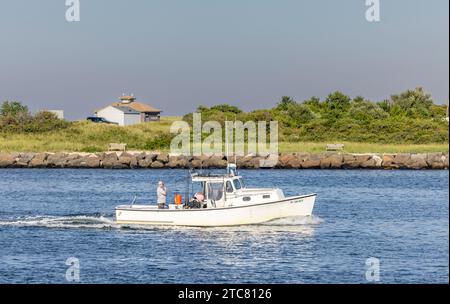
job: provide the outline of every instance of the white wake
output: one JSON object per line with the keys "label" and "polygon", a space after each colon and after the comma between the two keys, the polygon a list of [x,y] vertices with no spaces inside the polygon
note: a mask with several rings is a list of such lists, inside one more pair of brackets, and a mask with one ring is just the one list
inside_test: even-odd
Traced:
{"label": "white wake", "polygon": [[16,218],[14,219],[0,220],[0,226],[27,227],[35,227],[58,228],[83,228],[106,229],[117,229],[121,227],[115,223],[113,219],[102,216],[94,216],[78,215],[76,216],[33,216]]}
{"label": "white wake", "polygon": [[[28,216],[9,219],[0,219],[0,227],[40,227],[49,228],[72,229],[124,229],[151,230],[160,228],[163,229],[171,229],[166,227],[139,225],[121,225],[116,223],[113,217],[108,217],[100,215],[74,215],[72,216]],[[259,226],[285,226],[290,227],[297,226],[301,226],[305,227],[317,225],[323,222],[323,219],[316,216],[310,217],[296,217],[279,219],[256,225]],[[171,227],[181,229],[184,227]]]}
{"label": "white wake", "polygon": [[262,225],[283,226],[292,226],[313,225],[317,225],[323,223],[324,221],[323,219],[317,216],[310,216],[306,217],[293,217],[278,219],[268,222],[262,224]]}

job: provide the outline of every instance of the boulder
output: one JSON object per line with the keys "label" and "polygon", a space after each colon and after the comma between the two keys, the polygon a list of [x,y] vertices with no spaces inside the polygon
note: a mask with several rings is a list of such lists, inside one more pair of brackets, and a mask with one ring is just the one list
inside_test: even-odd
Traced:
{"label": "boulder", "polygon": [[16,156],[10,153],[0,153],[0,168],[3,168],[12,167],[16,161]]}
{"label": "boulder", "polygon": [[92,154],[80,153],[81,154],[69,155],[67,159],[66,167],[73,168],[98,168],[100,167],[101,159],[101,155],[96,154]]}
{"label": "boulder", "polygon": [[412,154],[410,158],[410,160],[408,164],[408,168],[413,169],[424,169],[428,168],[427,159],[427,155],[425,154]]}
{"label": "boulder", "polygon": [[66,154],[62,153],[52,153],[54,154],[49,154],[47,157],[47,166],[51,168],[61,168],[65,167],[66,163],[67,163]]}
{"label": "boulder", "polygon": [[383,154],[382,159],[382,167],[386,169],[396,169],[400,167],[395,163],[395,154]]}
{"label": "boulder", "polygon": [[29,164],[32,159],[34,158],[35,154],[36,153],[20,153],[19,157],[16,160],[14,167],[19,168],[24,168],[28,167]]}
{"label": "boulder", "polygon": [[426,161],[429,168],[434,169],[445,169],[445,155],[442,153],[429,153],[428,155],[427,153],[427,157]]}
{"label": "boulder", "polygon": [[275,168],[279,162],[279,155],[277,154],[271,154],[263,158],[261,156],[259,163],[259,168],[266,169]]}
{"label": "boulder", "polygon": [[372,155],[372,158],[375,162],[375,168],[381,168],[382,166],[383,160],[381,156],[377,155]]}
{"label": "boulder", "polygon": [[173,169],[178,168],[182,168],[186,167],[187,163],[187,159],[181,156],[171,156],[169,157],[169,161],[166,165],[166,167]]}
{"label": "boulder", "polygon": [[240,168],[247,168],[251,169],[255,168],[259,168],[261,158],[257,156],[254,154],[249,154],[245,156],[238,156],[237,159],[237,166]]}
{"label": "boulder", "polygon": [[146,159],[144,158],[148,155],[144,152],[140,153],[135,153],[134,155],[136,158],[138,162],[143,159]]}
{"label": "boulder", "polygon": [[29,163],[29,167],[34,168],[43,168],[47,167],[47,163],[46,162],[47,158],[47,154],[45,153],[39,153],[34,156],[34,157]]}
{"label": "boulder", "polygon": [[186,156],[181,155],[177,156],[171,156],[169,157],[169,161],[166,165],[166,167],[174,169],[177,168],[188,168],[189,166],[189,158]]}
{"label": "boulder", "polygon": [[[199,168],[208,168],[204,166],[209,161],[211,157],[207,155],[203,155],[199,156],[195,156],[191,158],[186,158],[190,160],[188,166],[194,168],[198,169]],[[212,164],[212,162],[208,163],[211,164]]]}
{"label": "boulder", "polygon": [[92,155],[86,156],[81,159],[81,164],[80,162],[81,167],[86,168],[99,168],[100,166],[101,160],[96,154]]}
{"label": "boulder", "polygon": [[[254,169],[259,169],[262,162],[264,158],[256,156],[248,163],[249,167],[247,168]],[[267,166],[270,164],[266,163],[265,165]]]}
{"label": "boulder", "polygon": [[394,165],[398,168],[404,169],[402,168],[408,168],[411,158],[411,154],[407,153],[399,153],[401,154],[396,154],[394,159],[393,161],[393,165]]}
{"label": "boulder", "polygon": [[163,163],[160,161],[157,160],[153,162],[152,163],[150,167],[154,169],[164,168],[164,163]]}
{"label": "boulder", "polygon": [[370,155],[356,154],[344,154],[343,157],[343,165],[342,167],[346,169],[356,169],[361,168],[361,165],[365,162],[366,162],[370,159]]}
{"label": "boulder", "polygon": [[301,168],[306,169],[320,168],[321,161],[322,155],[320,154],[309,154],[306,156],[307,155],[302,156]]}
{"label": "boulder", "polygon": [[227,164],[227,161],[225,160],[223,156],[213,156],[209,158],[204,160],[203,163],[203,167],[206,168],[226,168]]}
{"label": "boulder", "polygon": [[341,168],[343,164],[343,156],[342,154],[332,153],[326,153],[323,158],[320,159],[320,168],[324,169],[328,168],[335,169]]}
{"label": "boulder", "polygon": [[278,161],[278,167],[281,168],[290,168],[297,169],[301,167],[301,163],[302,161],[298,156],[296,153],[282,153],[279,158]]}
{"label": "boulder", "polygon": [[161,153],[156,156],[156,160],[162,163],[168,163],[169,161],[169,154],[167,153]]}
{"label": "boulder", "polygon": [[114,153],[104,153],[101,164],[103,168],[110,169],[116,168],[120,168],[124,166],[126,166],[121,163],[120,163],[118,158],[117,153],[113,152]]}
{"label": "boulder", "polygon": [[79,155],[69,155],[68,157],[67,155],[65,167],[70,168],[81,168],[82,166],[83,158]]}
{"label": "boulder", "polygon": [[370,169],[374,169],[381,168],[383,160],[380,156],[376,155],[366,155],[364,159],[360,159],[360,168]]}
{"label": "boulder", "polygon": [[169,157],[169,161],[166,165],[166,167],[173,169],[178,167],[178,162],[177,164],[178,158],[177,156],[171,156]]}
{"label": "boulder", "polygon": [[156,159],[156,156],[152,155],[153,154],[141,153],[137,158],[137,166],[140,168],[151,168],[151,165],[154,160],[153,157]]}
{"label": "boulder", "polygon": [[375,167],[375,163],[376,164],[374,159],[370,158],[368,160],[360,164],[360,168],[365,169],[371,169]]}
{"label": "boulder", "polygon": [[78,159],[85,155],[85,153],[70,153],[66,154],[66,159],[67,161],[72,160]]}
{"label": "boulder", "polygon": [[122,152],[118,158],[118,162],[122,165],[126,167],[132,167],[132,163],[133,161],[133,165],[137,165],[137,160],[134,155],[131,154],[127,152]]}
{"label": "boulder", "polygon": [[130,165],[129,164],[130,168],[139,168],[138,163],[137,156],[135,155],[133,155],[131,156]]}
{"label": "boulder", "polygon": [[202,168],[202,160],[198,157],[194,157],[190,162],[189,166],[196,169]]}

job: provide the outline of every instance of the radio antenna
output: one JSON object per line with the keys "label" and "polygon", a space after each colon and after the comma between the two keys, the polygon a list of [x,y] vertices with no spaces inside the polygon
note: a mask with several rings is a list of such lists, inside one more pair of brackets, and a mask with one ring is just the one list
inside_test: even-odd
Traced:
{"label": "radio antenna", "polygon": [[[236,166],[237,169],[237,156],[235,152],[237,151],[234,151],[234,162]],[[235,129],[236,125],[236,115],[235,113],[234,121],[233,130]],[[234,136],[233,137],[233,143],[235,143]],[[245,141],[244,142],[245,144]]]}
{"label": "radio antenna", "polygon": [[225,154],[227,162],[227,168],[228,170],[229,161],[229,157],[228,140],[228,134],[227,121],[227,117],[226,115],[225,124]]}

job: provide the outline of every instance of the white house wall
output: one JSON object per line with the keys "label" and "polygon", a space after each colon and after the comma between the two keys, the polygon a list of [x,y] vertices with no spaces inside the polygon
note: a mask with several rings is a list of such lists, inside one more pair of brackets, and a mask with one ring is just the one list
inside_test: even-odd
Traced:
{"label": "white house wall", "polygon": [[111,106],[109,106],[97,112],[97,117],[102,117],[108,120],[109,121],[117,123],[121,126],[125,126],[125,117],[124,119],[125,114],[121,111]]}

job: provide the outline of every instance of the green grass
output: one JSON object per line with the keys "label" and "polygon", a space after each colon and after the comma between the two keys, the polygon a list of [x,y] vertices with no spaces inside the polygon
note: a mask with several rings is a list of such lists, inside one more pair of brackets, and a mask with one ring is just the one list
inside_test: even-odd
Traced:
{"label": "green grass", "polygon": [[108,143],[127,143],[129,150],[148,150],[147,147],[155,146],[154,142],[163,138],[167,138],[172,122],[181,119],[180,117],[162,117],[161,122],[152,122],[124,127],[114,125],[98,124],[85,121],[75,122],[71,127],[61,130],[44,133],[0,133],[0,151],[7,152],[59,152],[63,151],[72,152],[99,152],[107,150]]}
{"label": "green grass", "polygon": [[[115,142],[128,144],[128,150],[148,151],[163,150],[167,151],[167,143],[170,139],[169,132],[171,124],[177,120],[181,120],[181,117],[162,117],[161,122],[153,122],[125,127],[92,123],[85,121],[77,122],[68,128],[47,133],[0,133],[0,152],[99,152],[106,151],[109,143]],[[448,152],[449,148],[448,143],[422,144],[383,144],[371,143],[339,142],[345,145],[344,152],[353,153],[409,153]],[[323,153],[327,144],[332,142],[304,142],[296,143],[280,142],[279,147],[280,152],[300,152]]]}
{"label": "green grass", "polygon": [[[344,144],[344,152],[351,153],[421,153],[444,152],[449,152],[449,148],[448,143],[418,144],[389,144],[367,143],[343,142],[339,142],[339,144]],[[326,144],[334,142],[321,143],[319,142],[303,142],[299,143],[279,143],[279,150],[283,152],[300,152],[321,153],[326,152]]]}

